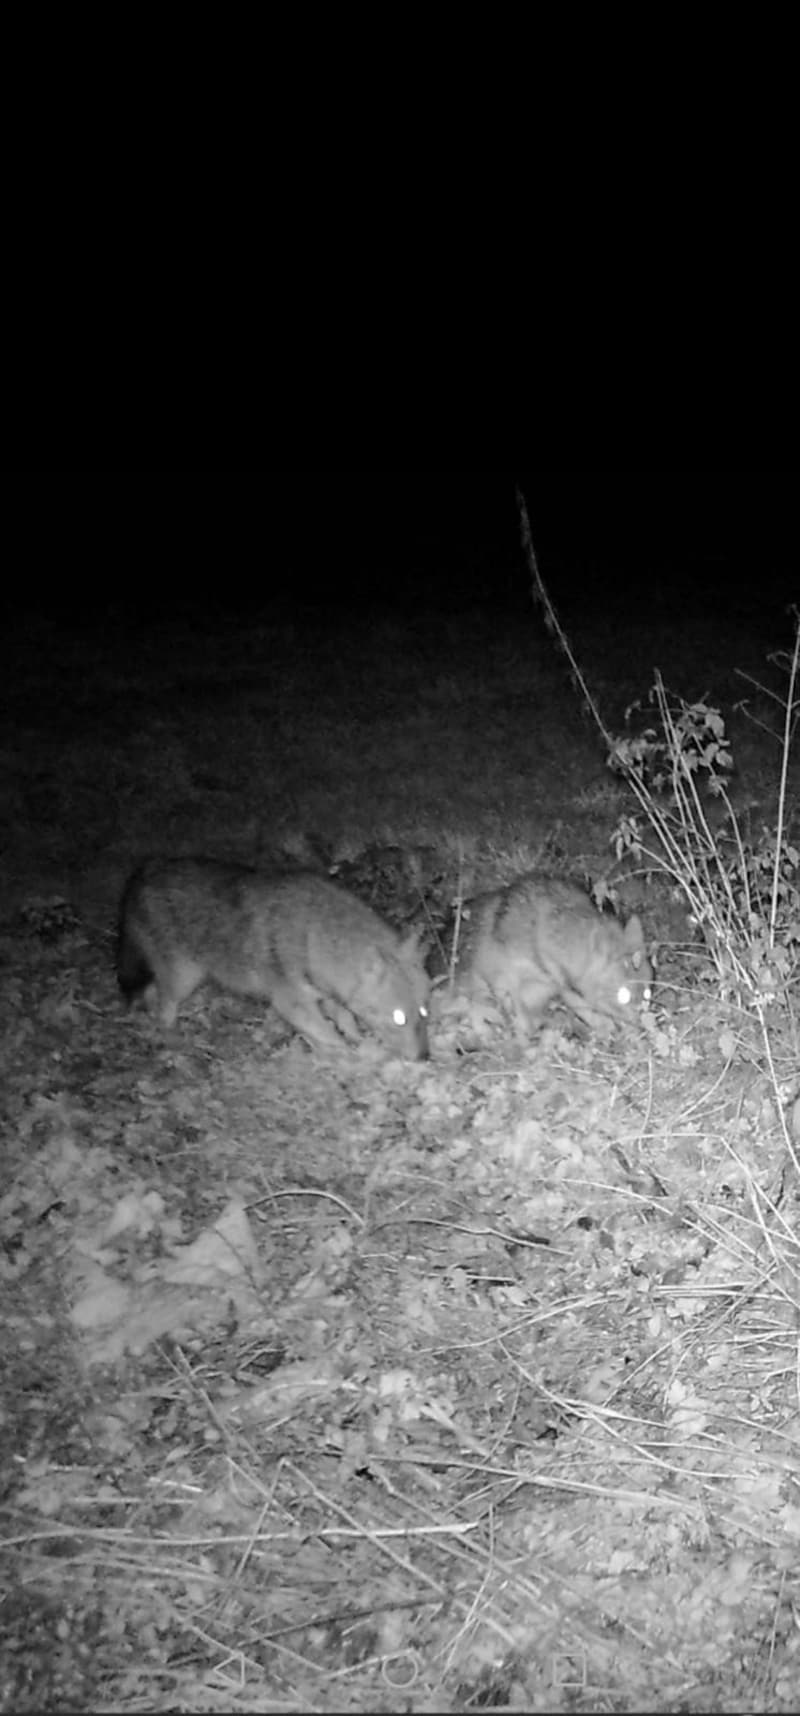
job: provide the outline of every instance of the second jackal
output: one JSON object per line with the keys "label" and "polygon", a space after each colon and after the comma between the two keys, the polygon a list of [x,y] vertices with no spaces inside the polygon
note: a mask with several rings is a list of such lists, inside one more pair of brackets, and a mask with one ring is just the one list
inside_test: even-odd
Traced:
{"label": "second jackal", "polygon": [[496,891],[472,899],[465,905],[458,948],[456,988],[473,997],[492,995],[510,1012],[519,1035],[528,1036],[550,1003],[560,1000],[593,1029],[607,1029],[609,1024],[636,1019],[649,1002],[653,977],[640,920],[633,915],[624,926],[614,916],[600,912],[583,888],[572,880],[531,873]]}

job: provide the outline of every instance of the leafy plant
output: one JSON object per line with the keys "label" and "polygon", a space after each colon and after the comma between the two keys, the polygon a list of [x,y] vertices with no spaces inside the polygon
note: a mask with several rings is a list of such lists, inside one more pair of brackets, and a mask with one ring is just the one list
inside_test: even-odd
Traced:
{"label": "leafy plant", "polygon": [[[773,998],[794,974],[800,949],[800,852],[785,838],[785,785],[779,796],[776,826],[763,828],[755,843],[744,837],[727,791],[726,776],[733,764],[722,715],[704,700],[692,704],[670,696],[658,672],[648,700],[657,712],[659,726],[649,726],[634,737],[617,738],[609,749],[608,764],[626,779],[638,800],[638,812],[621,818],[612,838],[617,856],[627,851],[667,873],[685,898],[692,923],[701,930],[723,992],[745,1004],[755,996]],[[707,805],[713,799],[721,801],[724,813],[721,826],[711,828]],[[787,708],[793,697],[800,640],[799,625]]]}
{"label": "leafy plant", "polygon": [[[690,703],[669,693],[658,671],[648,699],[657,719],[637,734],[621,737],[610,732],[584,679],[539,573],[524,499],[518,491],[523,546],[528,559],[535,602],[542,608],[546,625],[567,660],[575,687],[604,739],[609,766],[626,780],[638,808],[621,818],[611,838],[618,857],[627,852],[667,874],[688,905],[691,918],[704,937],[723,994],[754,1010],[763,1023],[763,1007],[786,990],[800,959],[800,851],[786,837],[786,805],[789,752],[800,706],[796,688],[800,663],[800,611],[793,609],[795,630],[793,651],[776,659],[788,675],[781,736],[782,756],[774,827],[764,827],[755,844],[744,836],[726,787],[733,761],[721,713],[704,699]],[[711,828],[709,803],[721,800],[724,815],[721,828]],[[631,705],[626,718],[642,706]]]}

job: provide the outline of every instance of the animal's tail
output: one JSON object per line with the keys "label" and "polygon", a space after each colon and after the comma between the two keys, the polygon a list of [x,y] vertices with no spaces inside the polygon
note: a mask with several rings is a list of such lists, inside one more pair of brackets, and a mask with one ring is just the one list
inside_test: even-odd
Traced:
{"label": "animal's tail", "polygon": [[131,936],[123,922],[119,927],[116,964],[118,982],[125,999],[130,1003],[139,995],[153,978],[153,972],[143,952]]}

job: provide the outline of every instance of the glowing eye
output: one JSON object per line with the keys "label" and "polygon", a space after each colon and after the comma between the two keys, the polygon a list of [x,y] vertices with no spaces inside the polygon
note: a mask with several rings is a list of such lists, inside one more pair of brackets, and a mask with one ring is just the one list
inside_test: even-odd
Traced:
{"label": "glowing eye", "polygon": [[426,1007],[420,1005],[419,1011],[420,1017],[424,1019],[428,1019],[428,1011]]}
{"label": "glowing eye", "polygon": [[397,1007],[393,1012],[392,1018],[395,1025],[399,1027],[404,1027],[406,1024],[406,1016],[403,1010]]}
{"label": "glowing eye", "polygon": [[631,999],[631,991],[624,985],[617,991],[617,1000],[620,1006],[624,1006],[628,1005]]}

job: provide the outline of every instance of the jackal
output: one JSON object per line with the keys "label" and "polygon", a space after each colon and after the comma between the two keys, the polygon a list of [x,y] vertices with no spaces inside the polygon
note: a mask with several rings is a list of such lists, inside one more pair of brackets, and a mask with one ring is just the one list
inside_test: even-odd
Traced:
{"label": "jackal", "polygon": [[527,1037],[549,1004],[559,999],[592,1028],[607,1028],[609,1022],[634,1020],[649,1002],[653,975],[639,918],[633,915],[624,926],[611,915],[601,913],[578,883],[530,872],[503,889],[472,898],[463,909],[455,988],[473,998],[489,993],[510,1011],[518,1032]]}
{"label": "jackal", "polygon": [[117,972],[121,990],[131,1000],[141,993],[167,1027],[174,1025],[179,1005],[207,978],[236,993],[264,997],[288,1023],[316,1046],[341,1048],[343,1039],[357,1042],[365,1027],[397,1054],[412,1060],[428,1056],[427,1003],[429,985],[415,937],[403,938],[368,905],[324,877],[308,872],[274,875],[207,858],[145,861],[130,877],[120,903]]}

